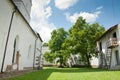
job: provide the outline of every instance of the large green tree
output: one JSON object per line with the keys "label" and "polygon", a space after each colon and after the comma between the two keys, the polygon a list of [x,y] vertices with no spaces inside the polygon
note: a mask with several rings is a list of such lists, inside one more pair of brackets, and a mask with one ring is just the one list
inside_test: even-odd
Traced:
{"label": "large green tree", "polygon": [[67,37],[68,35],[68,33],[63,29],[65,28],[58,28],[60,29],[54,30],[52,31],[51,36],[51,40],[49,42],[49,47],[51,51],[50,54],[54,54],[54,57],[59,57],[60,61],[60,67],[62,67],[66,57],[65,56],[66,51],[64,49],[63,51],[62,45]]}
{"label": "large green tree", "polygon": [[82,17],[79,17],[76,22],[73,26],[69,31],[69,36],[70,38],[68,39],[72,39],[71,42],[71,44],[75,43],[73,44],[75,45],[71,45],[71,47],[72,53],[75,54],[80,53],[81,59],[82,61],[86,62],[86,63],[88,66],[89,68],[90,64],[90,60],[92,57],[97,55],[97,53],[95,51],[96,44],[95,41],[98,37],[100,37],[101,34],[104,33],[105,30],[103,26],[101,26],[97,23],[92,24],[88,24]]}
{"label": "large green tree", "polygon": [[85,63],[89,68],[90,66],[90,61],[93,56],[97,56],[97,53],[95,51],[96,44],[95,40],[99,37],[104,33],[105,29],[102,25],[101,27],[98,23],[89,24],[81,17],[79,17],[74,25],[70,28],[69,33],[69,34],[62,28],[55,30],[52,31],[51,36],[51,41],[50,39],[48,46],[49,44],[49,48],[51,51],[50,53],[46,53],[45,57],[46,57],[48,61],[52,61],[53,60],[57,57],[61,58],[60,59],[60,66],[62,67],[64,62],[70,57],[70,54],[78,54],[79,52],[80,56],[80,60]]}

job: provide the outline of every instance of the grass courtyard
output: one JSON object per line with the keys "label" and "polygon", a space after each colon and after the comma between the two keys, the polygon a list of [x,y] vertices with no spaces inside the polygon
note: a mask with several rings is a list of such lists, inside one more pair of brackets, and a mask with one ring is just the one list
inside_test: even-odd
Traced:
{"label": "grass courtyard", "polygon": [[110,71],[98,69],[88,68],[54,68],[50,67],[52,68],[45,68],[42,70],[32,72],[28,73],[25,74],[20,76],[7,79],[4,80],[120,80],[120,71]]}

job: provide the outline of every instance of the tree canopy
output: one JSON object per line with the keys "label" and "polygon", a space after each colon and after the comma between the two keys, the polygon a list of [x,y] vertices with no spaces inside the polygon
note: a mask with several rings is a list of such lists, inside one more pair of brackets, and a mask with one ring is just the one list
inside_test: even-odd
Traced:
{"label": "tree canopy", "polygon": [[80,60],[84,62],[89,68],[90,64],[90,61],[93,56],[97,56],[97,53],[95,51],[96,43],[96,39],[102,35],[105,31],[105,28],[102,26],[101,26],[97,23],[90,24],[85,21],[86,20],[81,17],[79,17],[74,25],[70,28],[69,32],[67,32],[62,28],[61,28],[57,30],[53,30],[51,34],[51,39],[48,44],[51,51],[50,54],[56,54],[53,56],[59,57],[60,59],[60,64],[62,65],[65,60],[67,60],[68,57],[69,59],[69,55],[72,54],[78,54],[78,52],[80,56]]}
{"label": "tree canopy", "polygon": [[63,44],[65,39],[67,38],[68,34],[64,29],[65,28],[61,28],[57,30],[53,30],[51,34],[51,40],[49,42],[49,47],[51,51],[50,54],[54,54],[54,57],[59,57],[60,61],[60,66],[62,66],[64,60],[64,56],[65,56],[63,51],[62,48],[62,44]]}
{"label": "tree canopy", "polygon": [[88,62],[87,63],[87,65],[90,66],[90,60],[93,56],[97,56],[97,53],[95,51],[96,44],[95,40],[99,37],[104,33],[105,29],[102,25],[101,27],[98,23],[89,24],[81,17],[79,17],[75,24],[69,31],[70,34],[69,35],[71,39],[72,37],[73,41],[71,42],[75,44],[71,47],[76,48],[74,49],[75,53],[79,53],[81,57],[82,61]]}

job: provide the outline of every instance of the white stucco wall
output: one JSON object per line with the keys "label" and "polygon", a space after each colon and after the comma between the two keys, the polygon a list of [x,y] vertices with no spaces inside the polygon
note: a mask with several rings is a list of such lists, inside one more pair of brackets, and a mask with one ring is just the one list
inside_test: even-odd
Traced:
{"label": "white stucco wall", "polygon": [[11,4],[9,0],[0,0],[0,12],[1,10],[0,15],[0,68],[1,70],[3,56],[5,47],[6,40],[9,26],[10,22],[13,9],[13,7],[9,5],[11,5]]}
{"label": "white stucco wall", "polygon": [[[16,51],[19,51],[20,55],[21,55],[19,61],[19,70],[23,70],[25,66],[26,67],[33,67],[33,59],[34,55],[35,41],[37,38],[37,37],[31,29],[30,27],[23,18],[18,11],[16,12],[15,12],[12,23],[9,39],[7,47],[6,55],[4,65],[3,71],[5,71],[7,66],[8,65],[12,65],[13,51],[14,46],[14,42],[17,36],[17,41],[16,45],[17,43]],[[10,23],[11,18],[12,14],[13,10],[14,12],[14,7],[12,3],[10,2],[12,1],[6,0],[0,0],[0,11],[1,9],[0,18],[0,69],[1,69],[3,57],[5,44],[6,42],[7,34]],[[40,41],[39,44],[40,45],[41,45]],[[39,49],[39,46],[38,47]]]}

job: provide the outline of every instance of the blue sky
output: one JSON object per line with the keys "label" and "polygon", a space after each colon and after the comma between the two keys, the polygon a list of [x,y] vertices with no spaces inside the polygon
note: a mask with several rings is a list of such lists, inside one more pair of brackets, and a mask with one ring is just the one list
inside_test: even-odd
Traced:
{"label": "blue sky", "polygon": [[119,7],[120,0],[33,0],[33,4],[31,12],[31,26],[38,32],[39,32],[44,42],[48,42],[50,39],[50,34],[52,30],[62,27],[66,29],[64,30],[69,30],[69,29],[75,22],[78,17],[81,16],[89,23],[92,23],[97,22],[101,25],[102,25],[107,29],[119,23],[120,23],[120,5]]}

